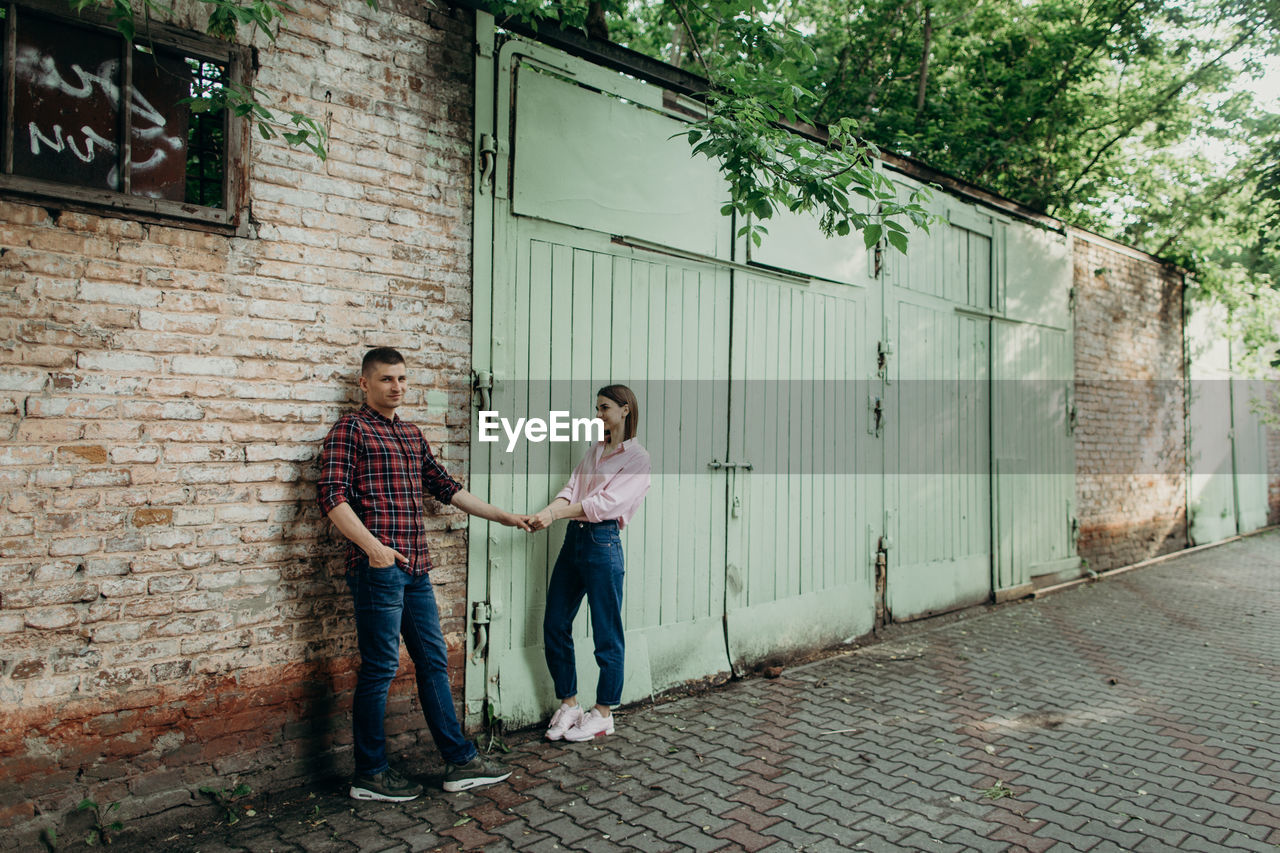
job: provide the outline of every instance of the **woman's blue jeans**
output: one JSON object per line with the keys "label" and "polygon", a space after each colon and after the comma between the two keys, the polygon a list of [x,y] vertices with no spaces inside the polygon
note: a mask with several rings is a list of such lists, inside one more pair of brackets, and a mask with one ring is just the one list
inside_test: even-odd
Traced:
{"label": "woman's blue jeans", "polygon": [[437,607],[429,576],[413,576],[397,567],[371,568],[364,559],[347,578],[354,600],[358,644],[361,660],[353,706],[353,732],[356,774],[377,775],[388,767],[385,745],[384,719],[389,689],[399,665],[401,633],[414,666],[419,698],[432,738],[446,762],[457,765],[468,763],[476,754],[475,746],[464,738],[456,716],[448,675],[447,650],[441,631]]}
{"label": "woman's blue jeans", "polygon": [[577,695],[577,686],[572,625],[585,594],[588,600],[599,675],[595,700],[597,704],[612,706],[620,703],[623,680],[625,644],[622,617],[624,561],[617,523],[612,521],[595,524],[572,520],[549,582],[543,627],[545,655],[558,699]]}

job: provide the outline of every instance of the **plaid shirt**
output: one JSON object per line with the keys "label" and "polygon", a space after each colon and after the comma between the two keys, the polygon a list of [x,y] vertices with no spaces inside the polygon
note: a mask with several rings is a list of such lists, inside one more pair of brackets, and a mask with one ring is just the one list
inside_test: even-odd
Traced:
{"label": "plaid shirt", "polygon": [[[345,501],[379,542],[409,557],[408,573],[419,577],[431,569],[423,521],[423,488],[442,503],[448,504],[462,486],[450,477],[434,458],[419,428],[397,417],[391,421],[365,404],[360,410],[342,416],[330,430],[323,444],[317,502],[326,515]],[[350,572],[364,555],[354,543],[349,543],[347,568]]]}

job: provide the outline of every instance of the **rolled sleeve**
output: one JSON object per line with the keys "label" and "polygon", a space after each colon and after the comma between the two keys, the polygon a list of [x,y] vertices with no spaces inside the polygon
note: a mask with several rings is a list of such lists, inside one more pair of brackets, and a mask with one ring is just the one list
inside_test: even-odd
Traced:
{"label": "rolled sleeve", "polygon": [[453,496],[463,489],[461,484],[454,480],[437,461],[424,437],[423,442],[423,462],[422,479],[426,491],[442,504],[451,504]]}
{"label": "rolled sleeve", "polygon": [[320,473],[317,489],[317,500],[323,513],[327,515],[335,508],[345,502],[349,502],[349,493],[358,452],[358,432],[352,419],[344,417],[337,422],[327,435],[322,446]]}
{"label": "rolled sleeve", "polygon": [[563,499],[572,504],[573,502],[573,495],[577,493],[578,484],[580,480],[580,472],[585,460],[575,467],[567,483],[554,498],[557,499]]}

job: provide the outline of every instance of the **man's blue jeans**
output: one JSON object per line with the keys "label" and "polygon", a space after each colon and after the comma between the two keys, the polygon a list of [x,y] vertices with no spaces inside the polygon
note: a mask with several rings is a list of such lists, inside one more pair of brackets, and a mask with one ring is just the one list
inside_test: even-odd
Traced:
{"label": "man's blue jeans", "polygon": [[358,643],[361,659],[353,707],[353,729],[356,774],[377,775],[388,767],[385,745],[384,719],[389,687],[398,670],[401,633],[414,665],[420,702],[433,740],[446,762],[457,765],[469,762],[477,754],[474,745],[464,738],[456,716],[448,675],[447,649],[441,633],[438,611],[429,576],[413,576],[395,566],[372,569],[365,560],[346,578],[354,599]]}
{"label": "man's blue jeans", "polygon": [[623,681],[625,644],[622,617],[624,561],[617,523],[612,521],[595,524],[571,520],[549,583],[543,627],[545,655],[558,699],[577,695],[577,686],[572,625],[585,593],[588,600],[599,675],[595,700],[597,704],[612,706],[620,704]]}

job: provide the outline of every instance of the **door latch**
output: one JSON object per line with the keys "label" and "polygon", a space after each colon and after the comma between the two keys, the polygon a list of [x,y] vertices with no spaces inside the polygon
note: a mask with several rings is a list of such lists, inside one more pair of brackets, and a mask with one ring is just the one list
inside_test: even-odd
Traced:
{"label": "door latch", "polygon": [[480,161],[480,174],[477,189],[480,194],[486,194],[489,182],[493,176],[497,149],[493,136],[489,134],[481,134],[478,154]]}
{"label": "door latch", "polygon": [[479,663],[486,657],[488,644],[488,627],[491,623],[492,609],[488,602],[475,602],[473,606],[472,623],[474,634],[474,645],[471,659],[473,663]]}
{"label": "door latch", "polygon": [[882,430],[884,423],[884,412],[882,400],[878,397],[868,396],[868,419],[867,432],[877,437],[881,436]]}
{"label": "door latch", "polygon": [[480,411],[487,411],[491,410],[491,392],[493,388],[493,374],[489,371],[475,371],[473,375],[473,387],[479,396],[479,405]]}

